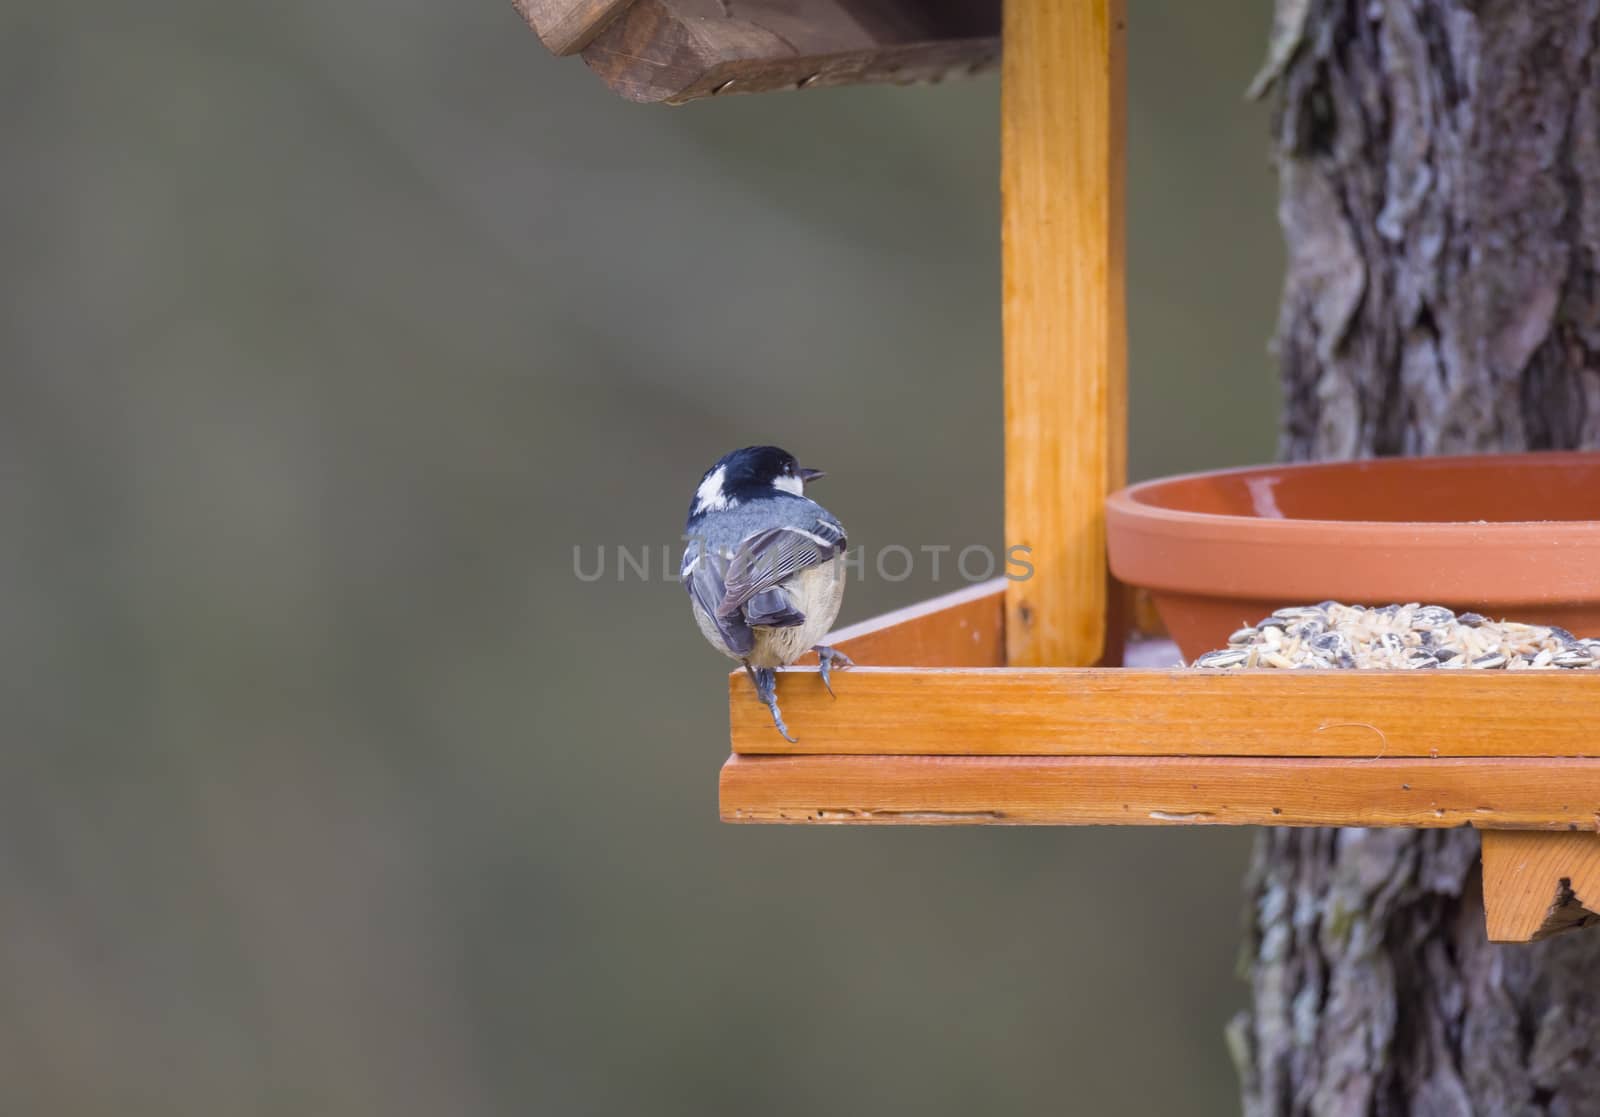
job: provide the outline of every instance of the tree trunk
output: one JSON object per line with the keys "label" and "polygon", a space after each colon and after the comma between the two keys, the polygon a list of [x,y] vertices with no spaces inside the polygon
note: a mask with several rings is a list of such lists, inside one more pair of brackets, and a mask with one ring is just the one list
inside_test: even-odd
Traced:
{"label": "tree trunk", "polygon": [[[1600,0],[1278,0],[1269,62],[1256,87],[1273,92],[1283,227],[1290,257],[1277,338],[1285,395],[1281,449],[1288,459],[1600,447]],[[1579,931],[1530,946],[1491,946],[1485,941],[1475,832],[1278,830],[1263,832],[1249,879],[1251,1009],[1229,1029],[1248,1116],[1600,1114],[1600,934]]]}

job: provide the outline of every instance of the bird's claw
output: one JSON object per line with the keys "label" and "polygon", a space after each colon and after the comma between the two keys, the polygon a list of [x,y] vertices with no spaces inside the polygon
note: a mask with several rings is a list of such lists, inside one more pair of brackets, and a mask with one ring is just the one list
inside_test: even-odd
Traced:
{"label": "bird's claw", "polygon": [[844,653],[826,645],[818,645],[814,649],[819,661],[819,673],[822,680],[831,697],[836,697],[831,686],[831,668],[836,663],[842,670],[854,666],[853,661]]}
{"label": "bird's claw", "polygon": [[755,687],[757,695],[769,709],[776,729],[789,743],[797,743],[797,739],[791,736],[782,718],[776,699],[776,672],[770,668],[753,668],[746,662],[745,668]]}

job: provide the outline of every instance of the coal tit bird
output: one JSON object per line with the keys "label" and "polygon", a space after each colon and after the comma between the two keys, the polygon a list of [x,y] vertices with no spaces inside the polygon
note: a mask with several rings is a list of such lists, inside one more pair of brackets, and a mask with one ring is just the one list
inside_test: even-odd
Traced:
{"label": "coal tit bird", "polygon": [[805,483],[824,476],[821,470],[802,468],[791,454],[775,446],[753,446],[729,452],[704,473],[692,499],[685,528],[686,547],[680,571],[700,631],[715,649],[743,664],[781,735],[793,742],[776,703],[776,670],[792,664],[809,649],[818,653],[822,681],[831,693],[830,667],[852,665],[845,655],[818,643],[830,629],[843,602],[846,532],[835,516],[804,495]]}

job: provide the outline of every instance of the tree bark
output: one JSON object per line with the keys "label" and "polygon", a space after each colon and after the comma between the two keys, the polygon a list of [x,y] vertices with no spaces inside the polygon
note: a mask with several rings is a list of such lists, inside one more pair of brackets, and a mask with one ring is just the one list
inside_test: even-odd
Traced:
{"label": "tree bark", "polygon": [[[1285,392],[1280,451],[1289,459],[1600,447],[1600,0],[1278,0],[1269,58],[1255,91],[1271,92],[1288,266],[1276,344]],[[1251,1008],[1229,1030],[1248,1115],[1600,1115],[1600,934],[1580,931],[1528,946],[1491,946],[1485,941],[1475,832],[1276,830],[1259,838],[1249,879]]]}

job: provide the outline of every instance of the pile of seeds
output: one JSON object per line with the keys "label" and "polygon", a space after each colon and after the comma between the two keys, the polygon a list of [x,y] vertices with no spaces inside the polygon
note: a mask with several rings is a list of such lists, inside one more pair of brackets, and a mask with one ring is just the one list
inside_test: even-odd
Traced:
{"label": "pile of seeds", "polygon": [[1600,669],[1600,639],[1581,639],[1561,628],[1491,620],[1472,612],[1457,613],[1440,606],[1413,604],[1378,607],[1348,606],[1332,601],[1313,606],[1285,608],[1231,635],[1227,648],[1201,655],[1191,666],[1201,668],[1554,669]]}

